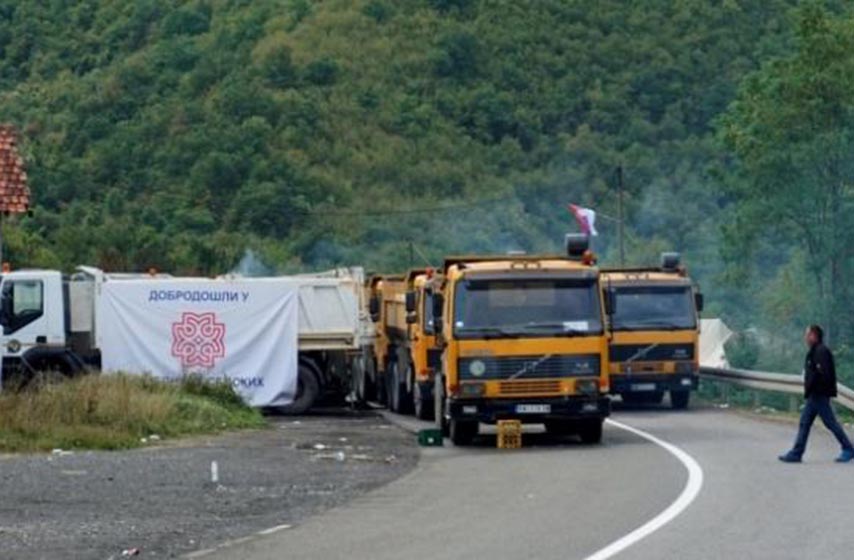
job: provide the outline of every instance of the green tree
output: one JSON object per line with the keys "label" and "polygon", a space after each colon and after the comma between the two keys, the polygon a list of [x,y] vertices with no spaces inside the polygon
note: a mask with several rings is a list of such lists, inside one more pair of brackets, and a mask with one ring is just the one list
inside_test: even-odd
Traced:
{"label": "green tree", "polygon": [[850,307],[852,291],[846,280],[854,270],[851,258],[854,254],[854,149],[854,18],[836,19],[817,3],[809,3],[799,11],[796,53],[770,62],[760,70],[746,78],[735,100],[721,120],[721,130],[724,141],[734,154],[737,177],[733,182],[731,194],[738,203],[735,210],[746,217],[740,243],[747,244],[765,231],[774,231],[806,254],[806,265],[818,294],[814,304],[816,318],[827,324],[832,334],[841,328],[850,333],[852,322],[837,311]]}

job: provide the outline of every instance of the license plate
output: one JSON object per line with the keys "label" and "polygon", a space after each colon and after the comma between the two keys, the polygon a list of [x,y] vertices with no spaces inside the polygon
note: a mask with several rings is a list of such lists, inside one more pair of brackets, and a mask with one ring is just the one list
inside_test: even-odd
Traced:
{"label": "license plate", "polygon": [[516,406],[516,412],[520,414],[547,414],[551,412],[551,405],[547,404],[520,404]]}
{"label": "license plate", "polygon": [[656,383],[640,383],[631,385],[631,390],[637,392],[650,392],[656,390]]}

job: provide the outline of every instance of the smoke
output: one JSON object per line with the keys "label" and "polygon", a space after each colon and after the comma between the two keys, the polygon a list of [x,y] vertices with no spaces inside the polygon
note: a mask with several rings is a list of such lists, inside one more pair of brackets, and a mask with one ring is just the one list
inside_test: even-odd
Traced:
{"label": "smoke", "polygon": [[234,275],[244,277],[258,277],[271,276],[275,274],[275,270],[267,264],[251,249],[246,249],[243,256],[237,266],[230,272]]}

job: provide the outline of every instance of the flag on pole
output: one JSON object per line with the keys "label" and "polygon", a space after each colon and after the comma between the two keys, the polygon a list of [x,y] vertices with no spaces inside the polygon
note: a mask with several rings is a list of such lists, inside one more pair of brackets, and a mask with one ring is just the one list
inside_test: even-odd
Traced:
{"label": "flag on pole", "polygon": [[568,207],[570,211],[574,216],[582,232],[588,235],[597,236],[598,233],[595,227],[596,213],[595,211],[589,208],[583,207],[573,204],[569,204]]}

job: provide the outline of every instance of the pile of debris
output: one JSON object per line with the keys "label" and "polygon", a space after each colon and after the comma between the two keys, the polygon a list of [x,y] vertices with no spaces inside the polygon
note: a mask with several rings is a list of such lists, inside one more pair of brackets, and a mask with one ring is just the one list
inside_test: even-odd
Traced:
{"label": "pile of debris", "polygon": [[27,182],[27,175],[24,163],[17,150],[18,138],[17,130],[13,126],[0,124],[0,213],[6,215],[24,213],[28,211],[30,202],[30,192]]}

